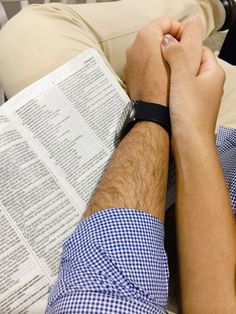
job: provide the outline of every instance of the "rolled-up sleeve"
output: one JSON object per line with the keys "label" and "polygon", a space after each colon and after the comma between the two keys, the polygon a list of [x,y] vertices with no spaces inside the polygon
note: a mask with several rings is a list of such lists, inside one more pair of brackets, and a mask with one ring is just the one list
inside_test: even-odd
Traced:
{"label": "rolled-up sleeve", "polygon": [[81,221],[73,234],[64,244],[58,279],[51,288],[46,314],[64,313],[118,313],[166,313],[164,309],[167,303],[168,293],[168,283],[169,275],[167,259],[164,247],[164,228],[161,222],[152,216],[138,210],[119,208],[114,208],[101,211]]}

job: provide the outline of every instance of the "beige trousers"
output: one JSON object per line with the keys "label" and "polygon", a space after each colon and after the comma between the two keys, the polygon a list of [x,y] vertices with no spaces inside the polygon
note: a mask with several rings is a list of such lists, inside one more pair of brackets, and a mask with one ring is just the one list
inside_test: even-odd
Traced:
{"label": "beige trousers", "polygon": [[[114,72],[118,80],[122,85],[122,71],[125,60],[125,50],[130,45],[139,29],[151,20],[164,15],[173,16],[182,21],[191,15],[198,15],[202,17],[205,29],[204,34],[205,39],[213,31],[220,28],[224,22],[225,16],[224,10],[219,0],[122,0],[113,2],[69,5],[54,3],[42,5],[34,5],[27,7],[8,22],[0,32],[0,82],[8,98],[12,96],[30,84],[77,55],[89,47],[96,48]],[[236,68],[222,62],[227,74],[227,79],[225,87],[225,92],[218,121],[219,124],[236,127],[236,87],[234,83],[236,79]]]}

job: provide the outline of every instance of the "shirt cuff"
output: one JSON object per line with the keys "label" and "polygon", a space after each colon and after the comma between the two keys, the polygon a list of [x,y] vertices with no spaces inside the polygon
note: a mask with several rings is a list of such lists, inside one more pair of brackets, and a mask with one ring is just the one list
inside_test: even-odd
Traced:
{"label": "shirt cuff", "polygon": [[62,258],[58,280],[50,296],[49,302],[53,302],[61,294],[77,291],[101,291],[104,293],[114,294],[119,297],[124,298],[136,299],[147,304],[166,307],[168,295],[168,283],[169,275],[167,259],[164,247],[164,226],[158,219],[144,212],[132,209],[120,208],[113,208],[100,211],[89,217],[81,221],[73,235],[65,242],[63,249]]}

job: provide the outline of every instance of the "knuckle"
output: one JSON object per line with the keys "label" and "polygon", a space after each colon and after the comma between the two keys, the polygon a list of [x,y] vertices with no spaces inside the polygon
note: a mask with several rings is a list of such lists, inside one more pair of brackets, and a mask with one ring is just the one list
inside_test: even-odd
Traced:
{"label": "knuckle", "polygon": [[149,24],[145,26],[138,31],[137,37],[136,39],[141,42],[146,42],[144,43],[150,42],[151,39],[153,42],[153,39],[155,35],[156,30],[154,26],[151,24]]}
{"label": "knuckle", "polygon": [[152,21],[152,26],[156,28],[159,27],[163,28],[164,27],[168,29],[169,29],[173,20],[174,19],[168,16],[163,16],[161,17],[160,17]]}
{"label": "knuckle", "polygon": [[148,27],[144,27],[139,30],[137,35],[137,39],[142,39],[140,40],[146,39],[147,35],[147,32],[149,28],[149,25]]}

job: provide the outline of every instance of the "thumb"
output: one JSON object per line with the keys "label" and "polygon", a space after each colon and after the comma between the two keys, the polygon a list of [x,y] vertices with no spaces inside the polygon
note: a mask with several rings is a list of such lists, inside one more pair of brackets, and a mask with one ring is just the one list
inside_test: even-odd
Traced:
{"label": "thumb", "polygon": [[189,70],[188,71],[188,66],[184,51],[182,47],[178,41],[172,36],[168,34],[163,37],[162,42],[162,53],[165,60],[169,65],[171,69],[171,73],[176,75],[180,74],[178,75],[188,74]]}
{"label": "thumb", "polygon": [[211,74],[215,74],[217,72],[223,76],[224,78],[224,72],[223,70],[218,63],[215,55],[209,48],[205,47],[204,46],[203,51],[202,62],[200,67],[199,74],[198,76],[200,77]]}

